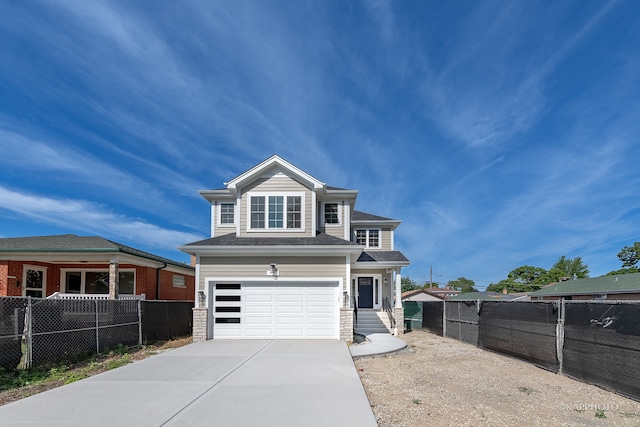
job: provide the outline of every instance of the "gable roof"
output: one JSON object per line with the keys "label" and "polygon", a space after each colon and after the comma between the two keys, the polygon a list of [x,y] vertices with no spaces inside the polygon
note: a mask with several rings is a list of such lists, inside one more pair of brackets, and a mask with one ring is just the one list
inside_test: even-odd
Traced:
{"label": "gable roof", "polygon": [[225,183],[228,189],[234,189],[262,174],[276,166],[279,166],[302,181],[308,183],[313,190],[324,188],[325,184],[309,174],[283,159],[276,155],[274,155],[269,158]]}
{"label": "gable roof", "polygon": [[401,294],[401,299],[404,300],[408,299],[417,295],[424,294],[428,295],[438,300],[443,300],[444,296],[433,293],[428,290],[424,289],[416,289],[414,290],[406,291]]}
{"label": "gable roof", "polygon": [[39,254],[54,253],[71,253],[86,254],[113,253],[114,255],[120,253],[150,260],[193,270],[192,266],[146,252],[97,236],[79,236],[72,234],[59,235],[37,236],[6,238],[0,238],[0,253],[14,254],[23,253]]}
{"label": "gable roof", "polygon": [[620,275],[604,276],[572,280],[550,284],[530,294],[532,297],[547,296],[580,295],[622,293],[633,293],[640,292],[640,273],[629,273]]}

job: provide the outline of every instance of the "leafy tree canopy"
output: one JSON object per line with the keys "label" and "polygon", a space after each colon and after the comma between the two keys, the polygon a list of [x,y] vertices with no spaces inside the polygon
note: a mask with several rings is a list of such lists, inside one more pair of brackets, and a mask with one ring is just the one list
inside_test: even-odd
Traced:
{"label": "leafy tree canopy", "polygon": [[640,259],[640,242],[636,242],[631,246],[626,246],[621,249],[617,256],[623,262],[622,267],[633,267],[637,264]]}
{"label": "leafy tree canopy", "polygon": [[563,277],[574,278],[574,274],[576,278],[585,278],[589,277],[589,271],[588,267],[579,256],[573,259],[566,258],[565,256],[561,256],[552,266],[548,272],[545,284],[557,282]]}
{"label": "leafy tree canopy", "polygon": [[401,292],[405,292],[417,289],[419,286],[411,279],[407,276],[403,276],[402,278],[401,276]]}
{"label": "leafy tree canopy", "polygon": [[447,284],[450,289],[458,290],[462,293],[477,292],[477,289],[474,288],[475,282],[471,280],[464,277],[457,278],[459,279],[449,281]]}
{"label": "leafy tree canopy", "polygon": [[513,270],[508,274],[507,279],[501,281],[496,284],[489,285],[486,290],[496,292],[501,292],[506,288],[508,292],[531,292],[539,289],[544,285],[548,283],[549,272],[543,268],[525,265],[517,268]]}

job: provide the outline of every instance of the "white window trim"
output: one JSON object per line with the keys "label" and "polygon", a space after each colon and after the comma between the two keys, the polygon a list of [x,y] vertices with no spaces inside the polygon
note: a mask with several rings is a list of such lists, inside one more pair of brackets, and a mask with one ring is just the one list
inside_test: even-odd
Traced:
{"label": "white window trim", "polygon": [[[366,231],[366,243],[365,248],[374,248],[378,249],[382,248],[382,229],[380,228],[355,228],[353,232],[353,240],[356,244],[357,242],[357,231],[364,230]],[[372,230],[377,230],[378,232],[378,245],[376,246],[371,246],[369,243],[369,232]]]}
{"label": "white window trim", "polygon": [[[237,205],[233,202],[223,201],[221,201],[216,203],[217,204],[216,208],[217,226],[221,228],[235,228],[236,226],[237,217],[236,213],[237,209]],[[221,210],[222,204],[229,204],[234,206],[234,222],[232,223],[222,223],[221,218],[222,220],[222,214]]]}
{"label": "white window trim", "polygon": [[[337,201],[327,201],[322,203],[321,210],[322,208],[322,224],[326,227],[343,227],[343,207],[341,202]],[[337,204],[338,208],[338,213],[337,211],[338,219],[338,223],[327,223],[325,216],[325,206],[328,204]]]}
{"label": "white window trim", "polygon": [[[281,232],[285,233],[298,232],[304,232],[306,229],[305,217],[306,213],[305,192],[247,192],[246,209],[246,231],[250,233],[261,232]],[[268,216],[269,216],[269,207],[268,198],[271,196],[279,196],[283,197],[283,228],[270,228]],[[296,197],[296,196],[301,198],[301,228],[287,228],[287,197]],[[265,228],[251,228],[251,197],[265,197]]]}
{"label": "white window trim", "polygon": [[[85,272],[100,272],[109,271],[109,265],[105,268],[68,268],[60,269],[60,293],[66,293],[66,272],[81,272],[81,290],[80,295],[86,294],[86,276]],[[134,276],[134,280],[133,293],[132,295],[136,295],[137,283],[137,276],[135,268],[119,268],[119,272],[126,272],[124,273],[132,272]],[[129,295],[128,293],[123,295]]]}
{"label": "white window trim", "polygon": [[40,266],[24,264],[23,266],[22,289],[22,296],[26,296],[27,289],[37,290],[40,291],[40,289],[32,288],[27,288],[27,270],[40,271],[43,273],[43,285],[41,289],[42,293],[42,299],[47,297],[46,289],[47,281],[47,267],[43,266]]}

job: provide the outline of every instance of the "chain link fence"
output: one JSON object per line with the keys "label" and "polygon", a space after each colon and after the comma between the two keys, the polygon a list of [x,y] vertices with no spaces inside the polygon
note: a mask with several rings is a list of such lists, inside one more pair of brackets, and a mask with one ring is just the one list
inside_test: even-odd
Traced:
{"label": "chain link fence", "polygon": [[102,352],[119,344],[126,345],[136,345],[141,343],[141,329],[139,300],[98,300],[40,299],[28,297],[0,297],[0,366],[6,369],[25,368],[53,363],[62,360],[70,360],[90,354]]}

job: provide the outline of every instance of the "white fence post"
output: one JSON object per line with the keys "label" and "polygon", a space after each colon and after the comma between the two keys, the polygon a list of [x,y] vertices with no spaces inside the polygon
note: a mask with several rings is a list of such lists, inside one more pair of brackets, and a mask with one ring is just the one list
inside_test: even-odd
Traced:
{"label": "white fence post", "polygon": [[562,298],[558,307],[558,319],[556,329],[556,349],[557,357],[559,365],[559,369],[558,373],[562,375],[563,369],[563,358],[564,336],[565,312],[566,309],[565,304],[565,300]]}

